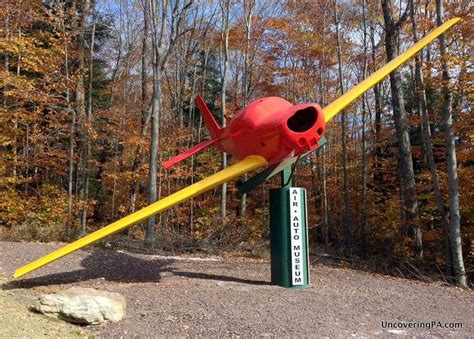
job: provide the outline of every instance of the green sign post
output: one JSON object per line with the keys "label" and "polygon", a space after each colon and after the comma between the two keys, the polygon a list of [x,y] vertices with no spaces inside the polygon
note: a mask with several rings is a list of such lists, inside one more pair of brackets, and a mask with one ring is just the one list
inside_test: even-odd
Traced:
{"label": "green sign post", "polygon": [[270,221],[271,243],[271,282],[276,285],[291,288],[307,288],[309,284],[309,262],[308,241],[307,218],[306,193],[305,188],[291,187],[291,167],[283,170],[281,177],[282,183],[281,188],[270,190]]}
{"label": "green sign post", "polygon": [[[298,160],[305,161],[305,157],[315,150],[298,157],[292,157],[281,163],[269,166],[267,169],[244,182],[237,184],[240,194],[247,193],[277,174],[281,174],[281,188],[270,190],[270,220],[271,264],[271,282],[276,285],[291,288],[307,288],[309,284],[309,258],[306,192],[305,188],[292,187],[292,167]],[[319,141],[318,149],[327,142],[323,136]]]}

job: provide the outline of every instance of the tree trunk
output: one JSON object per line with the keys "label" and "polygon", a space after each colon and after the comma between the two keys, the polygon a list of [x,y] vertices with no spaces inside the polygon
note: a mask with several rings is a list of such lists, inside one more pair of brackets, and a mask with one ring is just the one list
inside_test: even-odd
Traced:
{"label": "tree trunk", "polygon": [[[191,135],[191,144],[194,144],[194,127],[195,111],[196,107],[195,102],[196,91],[197,81],[196,82],[198,64],[195,62],[193,69],[193,74],[191,90],[190,105],[190,126],[189,130]],[[194,198],[190,198],[190,209],[189,216],[190,234],[193,239],[194,237]],[[190,185],[194,184],[195,167],[194,154],[191,159],[191,170]]]}
{"label": "tree trunk", "polygon": [[[156,64],[153,71],[153,91],[152,104],[151,127],[150,153],[149,168],[149,179],[148,202],[150,204],[154,203],[157,199],[157,170],[158,160],[159,130],[161,107],[162,103],[161,96],[161,90],[162,70]],[[155,220],[156,222],[155,214],[148,219],[146,228],[145,241],[149,243],[153,242],[155,238]],[[155,61],[157,58],[155,55]]]}
{"label": "tree trunk", "polygon": [[[348,256],[352,256],[352,234],[350,224],[350,211],[348,179],[347,156],[347,132],[346,113],[343,109],[341,113],[341,126],[342,132],[341,136],[342,148],[343,176],[344,223],[344,243],[343,247],[344,253]],[[336,43],[338,63],[339,82],[340,94],[343,95],[345,91],[344,89],[342,63],[342,55],[339,30],[340,18],[338,15],[337,5],[336,0],[333,0],[336,31]]]}
{"label": "tree trunk", "polygon": [[[413,252],[415,256],[421,258],[423,254],[421,228],[417,225],[418,219],[418,202],[416,196],[416,190],[415,179],[409,134],[409,130],[404,102],[402,87],[401,75],[399,70],[396,70],[390,74],[390,81],[393,113],[394,117],[399,151],[398,161],[400,180],[400,189],[403,220],[402,230],[408,230],[413,238],[414,244]],[[383,0],[382,4],[385,26],[385,41],[387,60],[390,61],[398,55],[398,44],[399,28],[404,18],[397,22],[394,21],[391,5],[391,0]]]}
{"label": "tree trunk", "polygon": [[[449,87],[450,81],[449,70],[446,58],[446,39],[444,33],[439,37],[442,71],[443,115],[443,119],[445,138],[445,148],[447,163],[449,194],[449,212],[450,238],[452,254],[453,267],[456,280],[459,285],[463,287],[467,287],[467,280],[464,265],[462,249],[462,243],[460,227],[459,194],[457,170],[457,163],[455,145],[455,138],[453,128],[452,103],[452,96]],[[437,25],[441,25],[444,20],[444,5],[442,0],[436,0]]]}
{"label": "tree trunk", "polygon": [[[187,9],[192,5],[193,1],[189,0],[180,8],[178,2],[173,4],[167,0],[161,0],[157,7],[153,0],[148,0],[150,13],[150,29],[153,51],[153,88],[151,122],[151,133],[150,148],[149,171],[148,204],[153,204],[161,194],[161,176],[157,186],[159,141],[160,135],[160,120],[162,109],[162,85],[163,73],[168,57],[178,38],[178,27]],[[145,241],[150,244],[155,240],[155,223],[156,217],[154,215],[148,218],[145,233]]]}
{"label": "tree trunk", "polygon": [[[207,71],[208,59],[210,51],[210,46],[207,46],[204,51],[204,59],[202,69],[202,79],[200,91],[201,98],[205,98],[206,79],[207,75]],[[197,136],[196,138],[197,140],[196,144],[199,144],[201,142],[202,120],[202,114],[199,114],[199,119],[198,123]],[[196,167],[195,163],[196,159],[196,155],[192,155],[192,182],[194,182],[195,171]],[[192,233],[192,237],[194,237],[194,222],[195,221],[191,220]],[[194,201],[192,197],[191,201],[192,209],[192,213],[194,213]],[[202,233],[205,230],[201,229]],[[194,101],[194,95],[193,98]]]}
{"label": "tree trunk", "polygon": [[[67,238],[69,239],[71,235],[73,221],[72,214],[73,199],[74,167],[74,151],[75,135],[76,113],[75,109],[72,108],[70,103],[69,76],[69,55],[67,41],[65,44],[65,56],[64,60],[66,83],[66,99],[68,107],[68,110],[71,114],[71,120],[69,140],[68,159],[68,200],[67,207],[68,205],[67,220]],[[65,33],[65,28],[63,22],[63,33]]]}
{"label": "tree trunk", "polygon": [[[322,192],[321,197],[323,232],[323,239],[325,247],[325,251],[327,252],[329,244],[329,232],[328,209],[327,182],[327,175],[326,152],[326,145],[323,145],[320,152],[321,156],[321,170]],[[323,11],[323,23],[321,28],[323,37],[322,41],[321,50],[321,58],[320,63],[319,91],[321,106],[325,107],[326,103],[326,99],[325,95],[326,91],[324,87],[325,76],[326,68],[325,62],[326,58],[325,56],[326,46],[326,28],[327,8],[328,7],[324,6]]]}
{"label": "tree trunk", "polygon": [[[382,108],[380,88],[380,84],[376,84],[373,88],[374,93],[375,105],[375,148],[374,171],[374,182],[376,187],[382,187],[383,180],[381,170],[380,172],[381,165],[382,149],[381,145],[382,139],[381,129],[382,125],[381,119],[382,115]],[[375,28],[372,24],[370,28],[371,36],[372,60],[372,64],[373,72],[377,71],[376,56],[375,31]]]}
{"label": "tree trunk", "polygon": [[[5,36],[8,41],[10,35],[10,33],[9,35],[10,27],[9,17],[10,15],[8,11],[7,10],[8,14],[6,15],[5,22]],[[8,74],[10,70],[9,61],[10,57],[8,52],[4,52],[4,71]],[[9,109],[8,108],[8,104],[7,97],[5,93],[7,89],[5,86],[2,90],[3,99],[2,97],[2,99],[5,110]]]}
{"label": "tree trunk", "polygon": [[92,154],[91,149],[91,137],[89,131],[92,127],[92,97],[93,65],[93,58],[95,41],[96,19],[94,15],[91,39],[90,44],[90,62],[89,69],[88,98],[86,122],[85,131],[85,143],[84,176],[83,191],[84,189],[83,200],[83,208],[81,212],[81,231],[82,235],[86,235],[87,215],[89,195],[89,189],[91,166],[91,158]]}
{"label": "tree trunk", "polygon": [[[221,82],[222,86],[221,91],[221,115],[222,127],[226,127],[226,120],[225,116],[226,108],[226,97],[227,79],[228,57],[229,27],[230,5],[230,0],[221,0],[220,4],[222,13],[222,21],[221,44],[220,52],[221,60]],[[227,203],[227,183],[222,183],[221,208],[221,219],[224,224],[227,213],[226,209]],[[222,154],[222,169],[225,169],[227,166],[227,155],[224,151]]]}
{"label": "tree trunk", "polygon": [[[162,88],[162,72],[165,61],[166,49],[165,45],[166,41],[165,31],[167,27],[168,9],[168,0],[162,0],[158,8],[153,0],[148,0],[150,9],[152,34],[153,60],[153,91],[152,100],[151,129],[148,186],[148,204],[156,203],[158,190],[157,184],[158,164],[158,152],[160,133],[160,118],[162,106],[161,90]],[[148,218],[145,233],[145,242],[151,244],[155,239],[155,229],[156,217],[153,215]],[[158,15],[161,22],[158,24]]]}
{"label": "tree trunk", "polygon": [[[141,124],[140,128],[141,132],[141,136],[144,136],[144,131],[147,130],[148,121],[147,96],[148,89],[147,82],[147,46],[149,25],[148,24],[149,17],[148,8],[148,0],[145,0],[143,12],[144,22],[141,57]],[[143,151],[142,147],[138,147],[136,154],[132,163],[132,181],[130,189],[130,212],[133,213],[136,208],[136,199],[137,199],[139,183],[135,176],[143,160]]]}
{"label": "tree trunk", "polygon": [[86,229],[87,211],[86,202],[88,194],[88,182],[87,167],[88,157],[86,157],[88,140],[87,129],[87,118],[85,102],[84,76],[85,60],[83,49],[85,48],[85,30],[91,6],[90,0],[85,0],[80,7],[80,16],[77,27],[78,32],[77,43],[77,48],[79,49],[78,72],[79,76],[76,85],[75,99],[77,110],[77,114],[80,124],[81,146],[81,155],[79,169],[82,170],[82,181],[83,185],[81,189],[81,198],[83,206],[80,215],[80,222],[81,236],[86,235]]}
{"label": "tree trunk", "polygon": [[[12,176],[15,177],[17,176],[17,172],[18,156],[17,158],[18,149],[17,145],[18,139],[17,133],[18,129],[18,118],[15,113],[14,120],[14,138],[12,148],[13,155]],[[18,61],[17,63],[16,74],[19,79],[21,72],[21,56],[18,56]],[[22,35],[21,31],[21,28],[19,28],[18,31],[18,36],[20,39]]]}
{"label": "tree trunk", "polygon": [[[367,255],[366,250],[366,213],[367,191],[367,167],[366,132],[366,96],[364,92],[362,99],[362,158],[361,181],[361,198],[360,205],[359,226],[360,248],[360,254],[362,258],[366,258]],[[366,0],[362,0],[362,10],[363,32],[364,56],[364,60],[362,78],[365,79],[367,72],[367,35],[366,12]]]}
{"label": "tree trunk", "polygon": [[[14,134],[13,139],[13,143],[12,147],[13,157],[12,176],[16,178],[17,172],[17,140],[18,118],[16,117],[16,113],[13,113],[14,117],[13,118],[13,132]],[[5,11],[9,13],[5,16],[5,36],[6,40],[10,40],[10,14],[8,10]],[[4,52],[4,69],[7,74],[10,70],[10,56],[8,52]],[[7,97],[5,93],[8,87],[4,85],[3,92],[3,106],[6,112],[9,110],[9,106]],[[17,76],[19,76],[20,64],[20,60],[18,60],[17,72]],[[20,58],[20,56],[17,57]]]}
{"label": "tree trunk", "polygon": [[[449,216],[444,206],[444,200],[441,192],[433,151],[433,144],[429,116],[427,108],[427,103],[423,76],[422,71],[422,54],[417,54],[415,57],[415,81],[417,100],[417,108],[422,118],[422,137],[425,148],[426,159],[431,175],[432,182],[437,208],[442,220],[443,234],[443,245],[445,254],[446,270],[448,279],[453,277],[451,248],[449,238]],[[414,5],[412,1],[410,4],[411,8],[410,8],[412,31],[414,43],[418,41],[416,26],[416,15]]]}
{"label": "tree trunk", "polygon": [[321,155],[322,153],[322,192],[323,226],[323,234],[325,249],[327,253],[329,243],[329,222],[328,218],[329,212],[328,204],[327,187],[327,172],[326,155],[326,146],[323,145]]}
{"label": "tree trunk", "polygon": [[[242,76],[242,107],[244,107],[248,104],[250,91],[250,76],[249,53],[249,48],[251,36],[252,29],[252,25],[253,11],[255,4],[255,0],[244,0],[245,24],[246,38],[246,42],[244,54],[244,70]],[[241,226],[244,226],[244,219],[246,212],[246,193],[240,195],[240,200],[239,215]],[[247,180],[247,174],[243,175],[243,181]]]}

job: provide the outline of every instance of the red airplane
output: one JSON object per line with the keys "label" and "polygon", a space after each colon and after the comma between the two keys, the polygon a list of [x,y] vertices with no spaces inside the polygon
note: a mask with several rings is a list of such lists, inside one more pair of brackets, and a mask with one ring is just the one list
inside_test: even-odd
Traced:
{"label": "red airplane", "polygon": [[234,117],[226,128],[220,128],[202,99],[198,96],[196,100],[212,139],[202,143],[164,163],[166,169],[213,144],[220,150],[229,153],[239,160],[237,163],[123,218],[26,265],[16,270],[13,277],[17,278],[88,245],[133,225],[138,222],[209,190],[223,183],[236,178],[245,173],[258,169],[267,168],[258,182],[265,180],[293,163],[300,157],[317,148],[320,140],[325,131],[326,123],[361,95],[409,59],[429,43],[460,20],[456,18],[448,21],[431,32],[413,46],[323,109],[314,103],[293,105],[281,98],[269,97],[256,100]]}
{"label": "red airplane", "polygon": [[240,160],[252,155],[258,155],[263,157],[269,165],[277,164],[285,159],[294,157],[311,151],[317,148],[320,137],[324,134],[326,125],[321,106],[313,103],[294,105],[279,97],[267,97],[256,100],[247,107],[239,112],[230,122],[227,128],[220,128],[202,98],[197,96],[196,101],[212,139],[198,144],[189,150],[165,162],[163,166],[168,168],[202,150],[212,145],[216,146],[220,151],[228,153]]}

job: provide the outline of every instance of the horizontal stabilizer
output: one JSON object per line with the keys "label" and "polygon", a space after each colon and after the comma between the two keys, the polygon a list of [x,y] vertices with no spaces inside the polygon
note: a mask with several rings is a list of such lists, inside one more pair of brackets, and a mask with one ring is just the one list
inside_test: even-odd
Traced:
{"label": "horizontal stabilizer", "polygon": [[191,156],[212,145],[219,141],[218,139],[214,139],[209,141],[201,142],[185,152],[178,155],[169,160],[168,160],[163,163],[163,167],[167,169],[171,167],[185,159]]}

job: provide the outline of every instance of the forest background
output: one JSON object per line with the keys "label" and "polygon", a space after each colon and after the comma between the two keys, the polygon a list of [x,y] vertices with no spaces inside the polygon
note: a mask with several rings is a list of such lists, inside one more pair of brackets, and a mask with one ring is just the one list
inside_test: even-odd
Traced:
{"label": "forest background", "polygon": [[[466,287],[473,272],[473,175],[472,57],[471,36],[473,7],[469,0],[350,1],[340,0],[273,1],[255,0],[68,0],[2,0],[0,10],[0,239],[18,241],[71,241],[216,172],[234,160],[211,148],[167,171],[161,167],[162,162],[209,137],[193,99],[201,94],[222,126],[255,98],[278,95],[293,103],[318,102],[323,107],[418,40],[446,18],[459,17],[463,20],[403,67],[369,91],[329,124],[326,135],[328,143],[297,164],[293,179],[294,184],[308,189],[309,223],[312,253],[329,253],[357,267],[424,279],[434,276]],[[234,182],[221,186],[130,229],[121,238],[146,240],[143,245],[170,250],[225,250],[268,245],[269,233],[268,189],[279,186],[275,178],[246,195],[239,196]]]}

